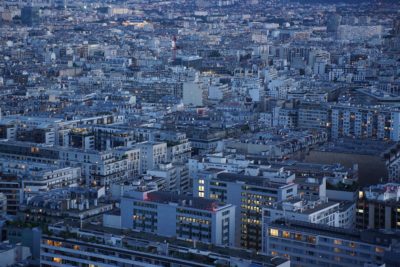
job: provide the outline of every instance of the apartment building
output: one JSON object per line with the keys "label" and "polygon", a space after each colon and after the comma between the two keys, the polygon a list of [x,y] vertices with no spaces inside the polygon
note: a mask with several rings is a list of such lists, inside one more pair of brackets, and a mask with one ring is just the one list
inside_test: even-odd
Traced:
{"label": "apartment building", "polygon": [[263,250],[267,255],[284,257],[291,260],[291,266],[301,267],[334,266],[348,267],[357,266],[367,266],[364,264],[376,264],[373,266],[382,266],[385,253],[390,250],[393,241],[399,238],[397,234],[372,231],[368,231],[360,232],[356,230],[349,230],[306,222],[302,222],[291,220],[280,219],[270,223],[267,227],[263,228]]}
{"label": "apartment building", "polygon": [[141,167],[141,173],[146,173],[148,169],[149,170],[155,168],[161,163],[165,163],[167,160],[167,143],[163,142],[159,142],[148,141],[140,143],[139,143],[135,145],[135,147],[140,149]]}
{"label": "apartment building", "polygon": [[400,115],[399,111],[376,108],[345,106],[336,105],[332,107],[330,124],[331,138],[336,139],[343,137],[366,138],[373,138],[381,140],[386,140],[399,141],[400,139],[399,135],[400,123]]}
{"label": "apartment building", "polygon": [[193,195],[212,199],[231,204],[236,205],[236,245],[250,249],[261,250],[262,212],[262,208],[269,206],[276,202],[291,198],[297,195],[297,185],[293,183],[294,179],[294,175],[289,172],[285,172],[282,170],[274,170],[254,168],[248,168],[246,174],[227,173],[220,169],[210,169],[199,172],[193,182]]}
{"label": "apartment building", "polygon": [[339,202],[328,201],[327,199],[314,199],[314,200],[302,198],[297,197],[293,199],[275,203],[270,207],[263,208],[263,223],[265,227],[269,222],[271,222],[281,218],[286,218],[299,221],[311,222],[312,223],[328,225],[329,226],[340,227],[339,222]]}
{"label": "apartment building", "polygon": [[396,183],[383,184],[373,185],[366,187],[359,191],[357,202],[356,217],[356,226],[360,229],[378,229],[395,230],[400,229],[400,185]]}
{"label": "apartment building", "polygon": [[235,246],[235,207],[230,204],[220,204],[216,201],[202,198],[179,195],[173,193],[150,190],[143,190],[145,191],[138,190],[125,193],[121,200],[121,214],[122,228],[145,232],[154,233],[161,236],[174,237],[185,240],[198,241],[218,245]]}
{"label": "apartment building", "polygon": [[50,226],[52,235],[46,235],[42,237],[40,245],[41,266],[46,267],[54,267],[63,265],[76,266],[114,266],[139,267],[160,266],[177,267],[181,266],[196,267],[211,267],[216,265],[250,267],[254,266],[273,267],[290,267],[290,261],[281,257],[273,257],[260,254],[256,255],[253,253],[237,249],[225,247],[212,247],[207,244],[197,243],[195,248],[190,247],[194,244],[181,240],[167,240],[148,233],[145,234],[133,232],[128,235],[115,234],[111,235],[103,229],[94,231],[90,229],[84,230],[72,229],[68,237],[64,236],[65,230],[63,227],[55,226]]}

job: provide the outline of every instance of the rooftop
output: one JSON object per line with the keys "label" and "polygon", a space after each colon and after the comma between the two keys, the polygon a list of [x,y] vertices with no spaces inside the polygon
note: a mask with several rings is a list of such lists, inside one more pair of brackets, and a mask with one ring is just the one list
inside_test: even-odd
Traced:
{"label": "rooftop", "polygon": [[400,240],[400,233],[387,233],[376,230],[366,230],[362,231],[353,229],[347,229],[335,227],[328,226],[320,224],[311,223],[291,220],[290,221],[279,219],[275,221],[270,223],[271,228],[275,227],[279,227],[285,229],[293,231],[304,232],[315,235],[324,236],[357,242],[362,242],[374,245],[389,246],[393,240]]}
{"label": "rooftop", "polygon": [[185,207],[207,211],[214,211],[221,207],[225,207],[228,205],[222,205],[217,201],[204,198],[194,197],[182,195],[175,194],[170,192],[157,191],[147,193],[147,198],[145,198],[145,202],[146,201],[163,204],[167,204],[174,203],[181,207]]}
{"label": "rooftop", "polygon": [[284,187],[287,185],[292,184],[291,182],[286,184],[285,180],[282,180],[282,183],[274,182],[272,182],[270,178],[265,177],[261,176],[253,176],[241,174],[231,173],[219,173],[217,176],[217,180],[219,180],[229,182],[244,183],[242,184],[271,188],[276,189]]}
{"label": "rooftop", "polygon": [[400,184],[396,183],[389,183],[385,184],[381,184],[373,185],[366,187],[363,189],[364,197],[369,200],[372,200],[386,202],[392,201],[390,202],[398,202],[400,199]]}

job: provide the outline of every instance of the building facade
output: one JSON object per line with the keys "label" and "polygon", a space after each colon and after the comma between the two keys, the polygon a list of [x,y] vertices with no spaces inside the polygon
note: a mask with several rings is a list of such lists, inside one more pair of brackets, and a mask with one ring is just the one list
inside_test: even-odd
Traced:
{"label": "building facade", "polygon": [[220,205],[217,201],[200,198],[187,197],[167,192],[145,191],[146,192],[134,191],[126,193],[122,198],[121,203],[121,212],[122,228],[131,229],[138,231],[153,233],[163,236],[173,236],[185,240],[199,241],[219,245],[234,246],[235,242],[235,237],[234,233],[235,225],[235,206],[228,204]]}

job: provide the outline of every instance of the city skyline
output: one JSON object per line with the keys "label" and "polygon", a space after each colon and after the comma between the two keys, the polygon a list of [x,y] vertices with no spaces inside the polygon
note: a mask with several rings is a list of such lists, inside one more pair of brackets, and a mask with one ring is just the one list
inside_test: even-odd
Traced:
{"label": "city skyline", "polygon": [[123,266],[316,267],[320,266],[353,267],[398,267],[400,263],[400,1],[261,0],[5,0],[0,2],[0,266],[81,266]]}

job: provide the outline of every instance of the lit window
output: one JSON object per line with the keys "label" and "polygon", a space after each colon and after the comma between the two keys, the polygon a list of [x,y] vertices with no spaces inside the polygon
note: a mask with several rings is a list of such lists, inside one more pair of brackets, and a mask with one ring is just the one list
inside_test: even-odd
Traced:
{"label": "lit window", "polygon": [[364,213],[364,210],[362,209],[358,209],[357,212],[360,213]]}
{"label": "lit window", "polygon": [[342,243],[342,241],[340,240],[334,240],[334,244],[339,245],[343,244]]}
{"label": "lit window", "polygon": [[199,186],[198,189],[200,191],[204,191],[204,186]]}
{"label": "lit window", "polygon": [[364,194],[363,191],[359,191],[358,195],[359,199],[362,199]]}
{"label": "lit window", "polygon": [[39,153],[39,148],[37,147],[31,147],[31,153]]}
{"label": "lit window", "polygon": [[200,184],[204,184],[205,183],[204,179],[201,179],[197,182]]}
{"label": "lit window", "polygon": [[283,231],[282,236],[285,238],[290,238],[290,232],[286,231]]}
{"label": "lit window", "polygon": [[62,260],[63,259],[59,258],[54,257],[53,260],[53,262],[58,263],[62,263]]}
{"label": "lit window", "polygon": [[199,192],[199,197],[204,197],[204,192]]}
{"label": "lit window", "polygon": [[270,229],[270,235],[273,236],[279,236],[279,230],[277,229]]}
{"label": "lit window", "polygon": [[308,236],[307,239],[308,242],[314,244],[316,243],[316,238],[313,236]]}
{"label": "lit window", "polygon": [[376,247],[375,250],[376,253],[383,253],[384,251],[385,250],[381,247]]}

